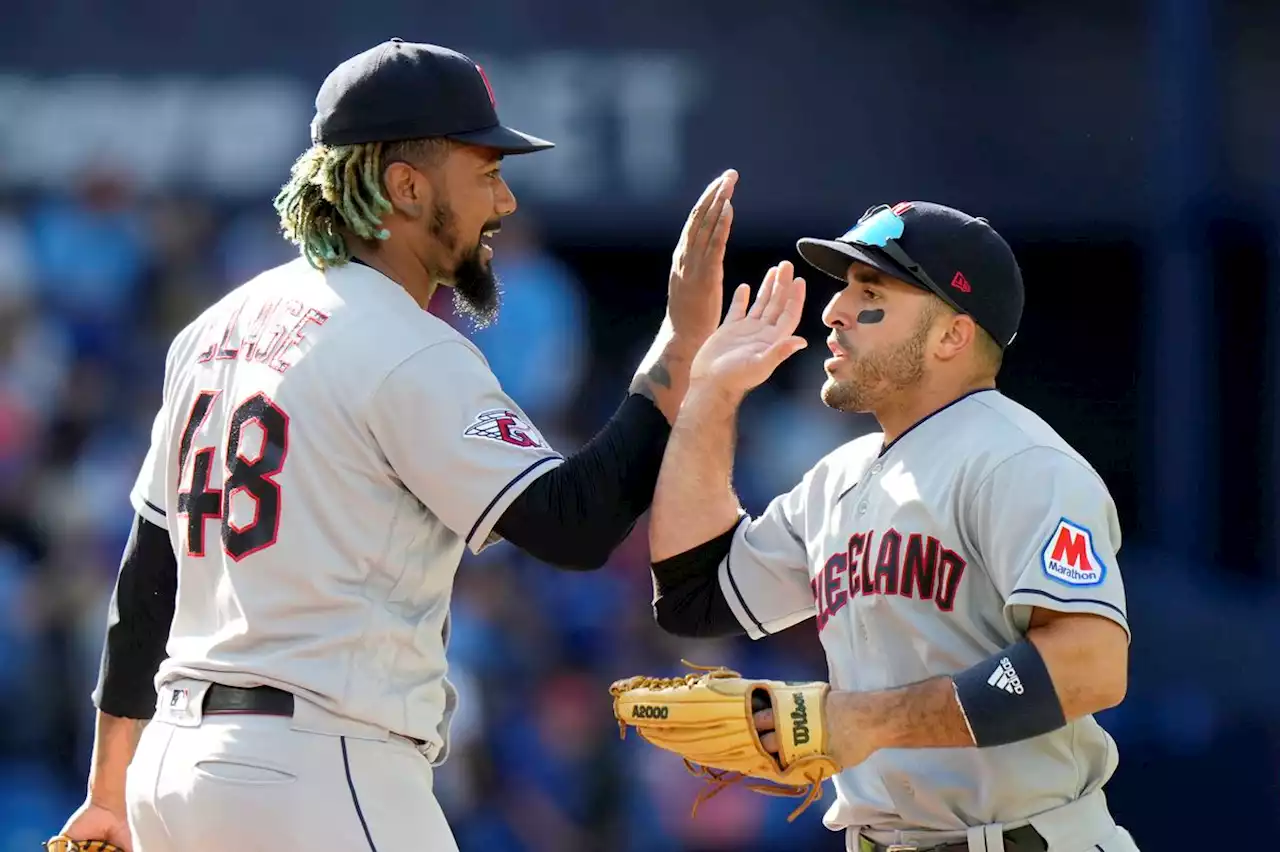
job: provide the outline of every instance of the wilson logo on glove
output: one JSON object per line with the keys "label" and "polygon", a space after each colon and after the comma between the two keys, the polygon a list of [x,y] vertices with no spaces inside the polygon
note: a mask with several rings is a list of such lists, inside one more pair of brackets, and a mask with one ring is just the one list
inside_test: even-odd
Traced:
{"label": "wilson logo on glove", "polygon": [[810,742],[810,733],[808,725],[808,717],[803,693],[796,693],[793,695],[795,707],[791,714],[793,726],[793,744],[798,745],[803,745]]}
{"label": "wilson logo on glove", "polygon": [[[666,678],[638,676],[616,682],[610,687],[616,721],[624,738],[629,725],[653,745],[681,756],[690,772],[711,782],[695,799],[693,809],[726,787],[748,778],[746,787],[761,794],[803,797],[804,801],[787,819],[791,821],[822,796],[822,783],[838,771],[838,765],[828,752],[824,704],[830,685],[819,682],[801,684],[747,679],[725,667],[701,667],[682,661],[694,671],[680,677]],[[780,750],[775,756],[763,747],[753,712],[770,707],[774,709],[774,722]]]}
{"label": "wilson logo on glove", "polygon": [[665,706],[637,705],[632,710],[632,718],[663,719],[667,719],[669,715],[669,708]]}

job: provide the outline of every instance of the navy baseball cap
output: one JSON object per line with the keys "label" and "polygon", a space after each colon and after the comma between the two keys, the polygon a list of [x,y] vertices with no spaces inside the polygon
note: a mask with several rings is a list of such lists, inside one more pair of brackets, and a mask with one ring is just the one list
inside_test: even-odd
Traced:
{"label": "navy baseball cap", "polygon": [[930,202],[903,202],[893,206],[884,205],[870,209],[852,228],[835,240],[804,238],[797,241],[797,250],[808,263],[844,283],[850,265],[855,260],[935,294],[959,313],[969,314],[1003,349],[1015,339],[1024,306],[1024,290],[1021,272],[1010,247],[983,217],[974,217],[953,208]]}
{"label": "navy baseball cap", "polygon": [[325,79],[315,99],[316,113],[311,125],[312,144],[339,145],[401,141],[427,137],[452,139],[469,144],[491,147],[505,154],[527,153],[554,147],[552,143],[500,124],[492,88],[481,66],[462,53],[436,45],[406,42],[396,37],[340,63]]}

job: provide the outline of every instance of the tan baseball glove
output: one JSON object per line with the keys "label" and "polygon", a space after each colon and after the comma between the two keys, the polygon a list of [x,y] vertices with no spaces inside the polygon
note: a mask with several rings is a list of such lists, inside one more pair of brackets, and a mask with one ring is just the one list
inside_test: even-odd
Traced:
{"label": "tan baseball glove", "polygon": [[[725,667],[701,667],[682,661],[694,671],[681,677],[663,678],[639,676],[615,682],[611,687],[614,711],[623,738],[629,725],[651,744],[680,755],[691,773],[711,781],[694,802],[693,809],[729,785],[747,778],[769,783],[747,782],[746,787],[763,794],[804,797],[804,801],[787,819],[791,821],[822,796],[822,783],[840,769],[830,754],[824,704],[830,685],[821,682],[801,683],[747,679]],[[753,712],[772,707],[780,751],[775,755],[764,749],[755,722]]]}
{"label": "tan baseball glove", "polygon": [[119,847],[104,841],[74,841],[64,835],[59,835],[49,839],[45,844],[46,852],[124,852]]}

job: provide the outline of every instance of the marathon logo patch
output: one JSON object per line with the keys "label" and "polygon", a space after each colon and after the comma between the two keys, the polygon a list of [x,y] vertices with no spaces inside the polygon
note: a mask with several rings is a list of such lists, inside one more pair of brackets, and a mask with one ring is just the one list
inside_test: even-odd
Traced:
{"label": "marathon logo patch", "polygon": [[464,432],[464,436],[492,440],[523,448],[541,448],[547,445],[535,429],[516,412],[505,409],[494,409],[480,413],[472,423]]}
{"label": "marathon logo patch", "polygon": [[1099,585],[1105,577],[1106,567],[1096,552],[1090,529],[1062,517],[1041,552],[1043,573],[1052,580],[1074,587]]}

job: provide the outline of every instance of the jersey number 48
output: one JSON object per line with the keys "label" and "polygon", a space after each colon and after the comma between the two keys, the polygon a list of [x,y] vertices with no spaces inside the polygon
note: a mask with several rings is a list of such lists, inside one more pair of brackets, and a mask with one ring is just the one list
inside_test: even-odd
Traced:
{"label": "jersey number 48", "polygon": [[[226,555],[237,561],[274,544],[278,535],[281,506],[281,489],[273,477],[281,471],[287,454],[289,419],[279,407],[262,393],[257,393],[236,406],[230,417],[221,464],[226,468],[223,489],[210,488],[210,480],[219,450],[215,447],[199,448],[192,453],[194,437],[206,419],[220,391],[202,391],[195,401],[181,437],[178,461],[179,483],[187,481],[187,461],[191,459],[190,488],[178,493],[178,514],[186,517],[187,547],[189,556],[204,557],[206,550],[206,520],[219,519],[221,544]],[[238,525],[231,520],[233,498],[242,491],[253,501],[253,515],[250,521]],[[261,431],[261,445],[246,452],[244,445],[252,423]]]}

